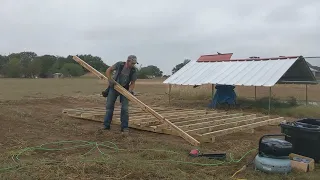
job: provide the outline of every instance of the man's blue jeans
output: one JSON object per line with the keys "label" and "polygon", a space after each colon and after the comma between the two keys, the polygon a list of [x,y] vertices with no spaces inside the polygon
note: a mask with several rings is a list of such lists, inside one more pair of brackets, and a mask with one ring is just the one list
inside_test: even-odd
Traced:
{"label": "man's blue jeans", "polygon": [[115,90],[114,88],[110,87],[108,97],[107,95],[106,110],[106,114],[104,120],[104,125],[106,128],[110,128],[110,123],[111,125],[113,115],[115,102],[118,96],[120,95],[121,107],[121,112],[120,116],[121,124],[121,130],[128,128],[128,123],[129,119],[128,112],[128,99]]}

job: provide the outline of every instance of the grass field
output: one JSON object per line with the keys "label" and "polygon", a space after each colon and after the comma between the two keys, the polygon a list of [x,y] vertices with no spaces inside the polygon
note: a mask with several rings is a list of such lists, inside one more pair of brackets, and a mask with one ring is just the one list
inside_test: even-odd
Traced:
{"label": "grass field", "polygon": [[[113,126],[111,132],[100,132],[102,124],[62,116],[62,110],[66,108],[93,107],[104,107],[105,99],[99,95],[107,84],[94,78],[77,78],[75,79],[0,79],[0,119],[1,123],[0,130],[0,179],[138,179],[230,179],[233,173],[252,160],[255,155],[256,151],[249,153],[239,161],[231,162],[217,166],[217,161],[205,159],[188,157],[189,151],[194,148],[181,138],[173,136],[142,131],[132,129],[130,137],[126,138],[122,137],[117,126]],[[174,87],[172,91],[172,100],[169,105],[168,96],[168,87],[162,84],[160,80],[139,80],[136,86],[137,97],[148,105],[154,104],[158,105],[196,108],[206,108],[210,100],[211,86],[205,86],[193,89],[192,87]],[[281,129],[277,126],[268,126],[255,129],[254,135],[245,133],[237,133],[224,136],[211,143],[203,144],[199,149],[203,152],[223,151],[232,154],[234,159],[239,159],[247,152],[257,147],[259,138],[265,134],[279,133]],[[293,172],[287,175],[271,175],[256,171],[250,166],[243,172],[239,172],[236,177],[246,179],[318,179],[320,175],[319,170],[320,166],[316,165],[316,171],[308,173]],[[320,108],[316,106],[296,106],[292,107],[286,106],[275,100],[272,113],[292,118],[311,117],[320,117]],[[254,87],[240,87],[235,90],[241,98],[242,108],[238,111],[251,111],[266,113],[265,101],[254,102],[249,100],[242,100],[246,97],[254,97]],[[303,102],[305,97],[305,86],[291,85],[281,85],[273,88],[273,96],[282,100],[287,101],[291,95]],[[308,86],[308,100],[313,101],[320,101],[320,86]],[[268,88],[257,88],[257,98],[268,96]],[[68,143],[51,144],[58,141],[72,141]],[[13,160],[19,163],[19,168],[6,169],[17,165]],[[11,157],[20,153],[19,160]],[[42,144],[50,143],[37,148],[25,148],[43,145]],[[88,157],[80,156],[86,153]],[[76,145],[83,145],[72,149]]]}

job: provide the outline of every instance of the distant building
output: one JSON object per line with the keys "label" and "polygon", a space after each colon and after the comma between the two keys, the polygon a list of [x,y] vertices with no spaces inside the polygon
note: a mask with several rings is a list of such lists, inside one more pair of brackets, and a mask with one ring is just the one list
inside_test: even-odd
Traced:
{"label": "distant building", "polygon": [[147,75],[147,77],[146,75],[147,79],[154,79],[156,77],[153,75]]}
{"label": "distant building", "polygon": [[53,78],[62,78],[63,76],[63,74],[61,73],[54,73],[53,76]]}

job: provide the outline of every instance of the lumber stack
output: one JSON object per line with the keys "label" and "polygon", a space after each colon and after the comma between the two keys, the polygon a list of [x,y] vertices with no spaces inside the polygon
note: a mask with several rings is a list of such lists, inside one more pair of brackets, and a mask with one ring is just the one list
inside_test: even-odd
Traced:
{"label": "lumber stack", "polygon": [[[254,128],[265,126],[271,124],[277,124],[285,120],[283,117],[270,118],[269,116],[259,116],[255,114],[235,113],[228,113],[224,111],[219,111],[208,109],[199,110],[179,108],[168,108],[157,106],[152,107],[152,108],[170,120],[173,124],[193,138],[200,142],[214,142],[216,137],[238,132],[248,132],[252,133]],[[129,127],[133,128],[157,133],[161,133],[180,136],[177,131],[155,117],[146,112],[142,111],[140,108],[133,105],[129,107]],[[63,114],[71,117],[100,122],[102,123],[106,112],[104,107],[98,107],[94,108],[87,108],[65,109],[63,110]],[[114,113],[114,118],[111,124],[120,124],[120,108],[115,108]]]}

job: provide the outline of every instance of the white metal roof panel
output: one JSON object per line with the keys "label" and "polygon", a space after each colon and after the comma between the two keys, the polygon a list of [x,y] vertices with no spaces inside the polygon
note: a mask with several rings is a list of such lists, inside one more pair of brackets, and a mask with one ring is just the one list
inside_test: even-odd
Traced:
{"label": "white metal roof panel", "polygon": [[319,71],[315,69],[310,67],[310,70],[314,72],[319,72]]}
{"label": "white metal roof panel", "polygon": [[278,81],[295,62],[298,59],[289,59],[287,60],[272,60],[250,61],[231,61],[213,62],[207,63],[201,62],[191,61],[177,72],[163,82],[167,84],[190,85],[215,84],[235,85],[254,86],[271,86],[275,85]]}

